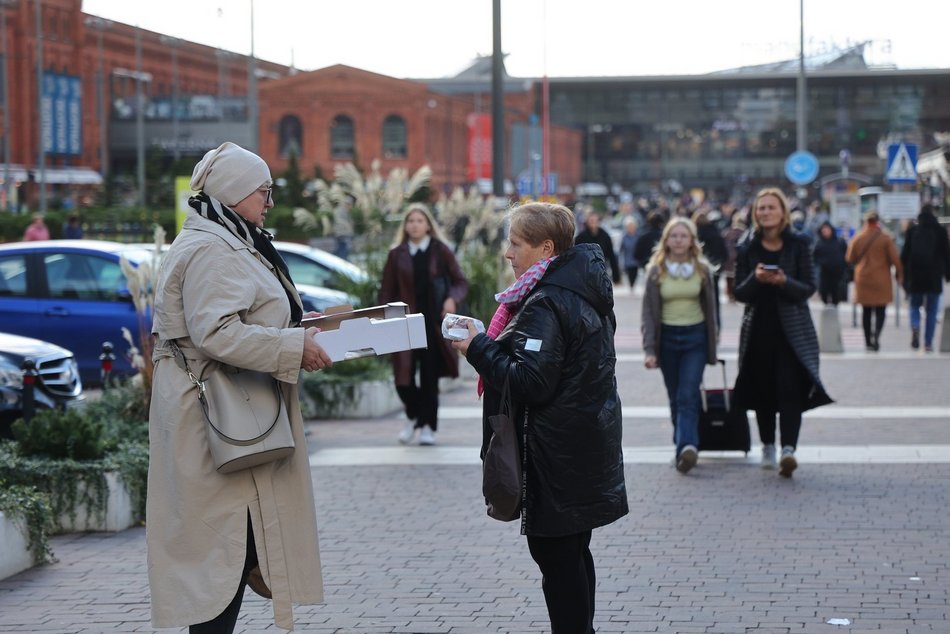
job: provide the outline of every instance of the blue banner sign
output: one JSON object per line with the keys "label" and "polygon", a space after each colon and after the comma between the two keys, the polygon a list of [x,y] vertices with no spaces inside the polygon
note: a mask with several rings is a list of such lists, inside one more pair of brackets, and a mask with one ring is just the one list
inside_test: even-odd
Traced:
{"label": "blue banner sign", "polygon": [[43,77],[41,105],[43,116],[43,126],[42,135],[44,152],[50,154],[79,156],[82,151],[82,114],[81,83],[79,77],[49,72],[44,72]]}

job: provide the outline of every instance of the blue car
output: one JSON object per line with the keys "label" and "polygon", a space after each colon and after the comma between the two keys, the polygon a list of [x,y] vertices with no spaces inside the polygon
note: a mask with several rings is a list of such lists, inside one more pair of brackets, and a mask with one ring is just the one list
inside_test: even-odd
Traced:
{"label": "blue car", "polygon": [[126,355],[128,346],[122,337],[122,327],[128,328],[138,344],[138,319],[119,262],[122,255],[135,265],[152,256],[152,252],[141,247],[111,242],[87,240],[55,240],[0,244],[0,331],[47,341],[72,351],[78,363],[82,383],[88,386],[101,385],[101,354],[104,341],[113,344],[115,356],[113,371],[116,375],[128,375],[134,372]]}
{"label": "blue car", "polygon": [[[104,342],[111,342],[114,350],[113,376],[125,376],[135,373],[127,356],[128,346],[122,336],[122,327],[128,329],[139,347],[139,323],[125,277],[118,262],[123,254],[134,266],[154,256],[154,246],[89,240],[53,240],[0,244],[0,331],[47,341],[72,351],[78,363],[82,382],[85,386],[99,386],[102,382],[100,355]],[[305,310],[324,312],[328,307],[355,303],[353,297],[344,292],[300,283],[298,288]]]}

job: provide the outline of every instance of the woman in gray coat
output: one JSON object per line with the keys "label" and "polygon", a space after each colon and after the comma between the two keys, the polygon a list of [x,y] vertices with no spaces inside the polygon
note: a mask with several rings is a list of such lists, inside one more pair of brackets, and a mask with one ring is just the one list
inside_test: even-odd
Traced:
{"label": "woman in gray coat", "polygon": [[[292,603],[320,603],[323,597],[313,490],[296,384],[301,369],[312,371],[331,366],[330,358],[314,339],[315,330],[298,327],[304,312],[285,265],[262,228],[268,211],[273,206],[270,170],[261,158],[229,142],[206,154],[195,168],[191,186],[200,192],[188,201],[192,209],[162,263],[154,310],[153,331],[155,335],[153,389],[149,419],[150,455],[147,500],[147,551],[153,624],[160,628],[190,626],[190,633],[232,633],[239,611],[248,577],[261,581],[251,587],[272,596],[276,626],[293,630]],[[174,360],[175,344],[199,377],[210,362],[268,373],[275,378],[288,411],[295,442],[295,452],[289,457],[228,474],[217,473],[210,453],[206,426],[194,385]]]}

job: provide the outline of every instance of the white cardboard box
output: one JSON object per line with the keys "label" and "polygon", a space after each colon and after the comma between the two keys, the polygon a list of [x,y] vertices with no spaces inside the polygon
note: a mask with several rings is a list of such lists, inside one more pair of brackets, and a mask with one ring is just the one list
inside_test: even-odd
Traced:
{"label": "white cardboard box", "polygon": [[316,326],[322,330],[314,336],[334,362],[374,355],[378,356],[395,352],[427,347],[424,316],[420,314],[407,314],[407,305],[401,301],[360,310],[351,310],[330,311],[322,317],[303,320],[303,327]]}

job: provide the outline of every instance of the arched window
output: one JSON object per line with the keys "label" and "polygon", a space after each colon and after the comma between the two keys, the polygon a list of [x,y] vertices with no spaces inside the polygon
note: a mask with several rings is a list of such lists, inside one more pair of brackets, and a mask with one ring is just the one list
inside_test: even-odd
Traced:
{"label": "arched window", "polygon": [[330,135],[331,151],[331,158],[339,160],[351,160],[355,158],[354,126],[353,121],[350,117],[341,114],[336,116],[331,125]]}
{"label": "arched window", "polygon": [[287,158],[292,154],[300,158],[302,152],[302,139],[303,137],[302,124],[299,118],[294,115],[285,115],[280,119],[278,127],[279,141],[279,154],[281,158]]}
{"label": "arched window", "polygon": [[404,119],[397,115],[388,115],[383,123],[382,132],[382,154],[385,159],[403,159],[407,158],[407,139],[406,124]]}

